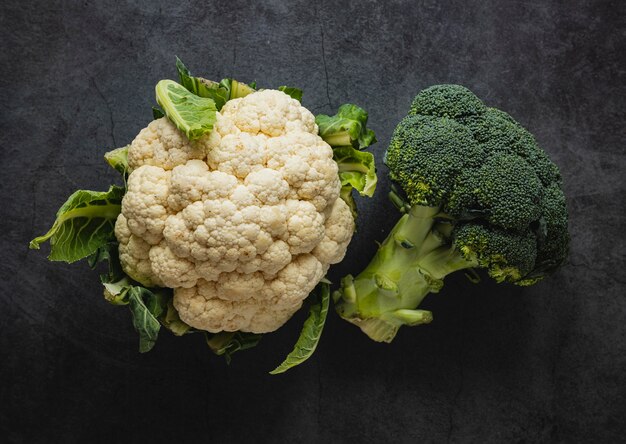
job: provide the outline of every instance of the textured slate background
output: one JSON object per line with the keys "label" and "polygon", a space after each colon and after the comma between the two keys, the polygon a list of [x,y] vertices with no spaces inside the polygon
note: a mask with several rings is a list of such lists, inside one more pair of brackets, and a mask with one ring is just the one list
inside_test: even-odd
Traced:
{"label": "textured slate background", "polygon": [[[7,1],[0,6],[1,113],[0,324],[0,434],[4,442],[165,442],[175,440],[224,442],[623,442],[626,411],[626,315],[624,270],[626,37],[624,1],[542,1],[418,2],[326,1],[212,2]],[[192,70],[212,78],[231,76],[268,86],[297,85],[305,89],[304,105],[317,112],[329,112],[347,100],[365,106],[381,142],[374,149],[380,161],[391,132],[418,90],[435,83],[458,82],[470,87],[491,105],[504,108],[529,128],[561,167],[571,210],[572,249],[569,265],[547,282],[525,289],[485,282],[473,287],[460,276],[451,277],[442,293],[429,297],[425,305],[434,311],[436,322],[426,327],[402,330],[391,346],[372,343],[352,326],[331,315],[317,354],[306,364],[280,377],[266,374],[290,349],[303,318],[303,312],[253,350],[236,356],[230,368],[207,351],[200,337],[173,338],[164,333],[152,353],[140,356],[128,311],[104,303],[96,276],[81,263],[70,266],[46,262],[44,252],[27,251],[27,241],[47,228],[58,206],[76,188],[104,189],[116,175],[101,160],[104,150],[127,143],[150,119],[154,83],[164,77],[174,78],[174,54],[185,60]],[[362,202],[360,226],[344,263],[332,272],[333,278],[362,267],[393,222],[384,180],[374,201]]]}

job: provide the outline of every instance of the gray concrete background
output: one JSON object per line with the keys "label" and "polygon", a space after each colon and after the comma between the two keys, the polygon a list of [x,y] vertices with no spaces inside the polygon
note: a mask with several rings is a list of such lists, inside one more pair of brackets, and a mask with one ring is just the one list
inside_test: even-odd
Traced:
{"label": "gray concrete background", "polygon": [[[625,191],[626,9],[621,1],[405,1],[189,2],[155,1],[6,1],[0,7],[1,112],[0,325],[0,434],[2,442],[357,442],[623,442],[626,429]],[[305,313],[301,313],[254,349],[236,356],[230,367],[209,353],[200,337],[173,338],[164,332],[153,352],[140,356],[128,311],[105,303],[97,278],[83,263],[70,266],[45,261],[45,252],[27,251],[28,240],[46,230],[60,204],[76,188],[104,189],[116,176],[101,159],[106,149],[126,144],[150,120],[154,84],[163,77],[175,78],[174,55],[180,56],[194,72],[214,79],[230,76],[267,86],[292,85],[305,89],[304,104],[315,112],[329,112],[348,100],[367,108],[380,142],[373,148],[380,163],[389,135],[419,89],[439,82],[464,83],[491,105],[505,109],[531,130],[562,170],[571,214],[571,262],[551,279],[528,289],[486,282],[472,286],[461,276],[450,277],[442,293],[430,296],[424,306],[434,311],[435,321],[429,326],[402,330],[392,345],[375,344],[332,312],[317,352],[308,363],[282,376],[266,375],[292,347]],[[397,217],[385,196],[390,184],[383,178],[375,199],[361,202],[360,226],[344,262],[330,274],[333,279],[363,267]]]}

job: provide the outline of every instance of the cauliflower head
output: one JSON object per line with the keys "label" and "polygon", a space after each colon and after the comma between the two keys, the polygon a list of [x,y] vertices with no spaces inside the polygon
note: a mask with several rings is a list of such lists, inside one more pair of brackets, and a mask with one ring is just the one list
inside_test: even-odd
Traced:
{"label": "cauliflower head", "polygon": [[226,331],[271,332],[282,326],[301,306],[303,301],[332,264],[342,260],[355,228],[349,206],[339,197],[340,183],[331,147],[319,135],[314,116],[296,100],[281,91],[263,90],[241,98],[228,101],[219,112],[212,133],[198,140],[190,141],[165,117],[152,122],[137,135],[128,150],[129,175],[121,213],[116,222],[115,233],[119,242],[120,260],[126,273],[145,286],[166,286],[174,289],[174,304],[182,320],[193,327],[212,332]]}

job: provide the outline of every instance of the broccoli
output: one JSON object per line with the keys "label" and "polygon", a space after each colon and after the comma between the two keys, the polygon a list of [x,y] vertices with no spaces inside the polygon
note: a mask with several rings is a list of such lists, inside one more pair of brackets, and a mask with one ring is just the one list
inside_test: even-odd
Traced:
{"label": "broccoli", "polygon": [[457,85],[437,85],[421,91],[415,98],[408,114],[397,126],[386,153],[385,160],[393,184],[390,199],[403,214],[368,266],[355,278],[349,275],[342,279],[341,288],[334,293],[337,311],[345,319],[357,325],[373,340],[391,342],[400,326],[424,324],[432,321],[432,313],[418,308],[425,296],[442,288],[444,278],[453,271],[465,270],[470,280],[477,282],[476,269],[483,269],[497,282],[532,285],[553,272],[563,263],[568,251],[567,210],[558,168],[537,144],[533,136],[505,112],[487,106],[467,88]]}

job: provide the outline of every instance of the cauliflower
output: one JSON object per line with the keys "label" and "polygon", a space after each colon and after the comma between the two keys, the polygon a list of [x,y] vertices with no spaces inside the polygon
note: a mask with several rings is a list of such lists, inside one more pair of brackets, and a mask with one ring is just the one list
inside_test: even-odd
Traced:
{"label": "cauliflower", "polygon": [[259,333],[274,331],[285,323],[301,306],[303,301],[328,270],[329,266],[342,260],[354,230],[354,221],[349,207],[339,196],[341,186],[331,147],[319,135],[314,116],[296,100],[281,91],[263,90],[227,102],[217,114],[211,134],[191,142],[166,118],[155,120],[139,133],[128,149],[128,164],[131,171],[115,228],[123,269],[130,277],[147,286],[173,287],[173,303],[183,321],[193,327],[211,332],[240,331]]}

